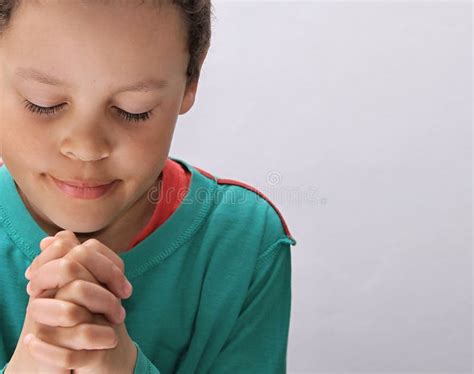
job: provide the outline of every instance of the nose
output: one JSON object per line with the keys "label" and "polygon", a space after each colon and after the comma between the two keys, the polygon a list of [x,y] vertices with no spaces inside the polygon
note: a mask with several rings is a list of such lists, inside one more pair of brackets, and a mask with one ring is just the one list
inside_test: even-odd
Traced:
{"label": "nose", "polygon": [[72,127],[62,141],[61,146],[61,153],[72,159],[86,162],[91,161],[96,161],[108,158],[111,152],[111,147],[106,137],[97,124],[95,126],[85,125],[86,126],[77,125]]}
{"label": "nose", "polygon": [[98,161],[108,157],[108,155],[104,154],[97,156],[95,153],[91,152],[80,152],[82,153],[74,152],[68,152],[70,151],[66,152],[66,156],[75,160],[77,160],[85,162]]}

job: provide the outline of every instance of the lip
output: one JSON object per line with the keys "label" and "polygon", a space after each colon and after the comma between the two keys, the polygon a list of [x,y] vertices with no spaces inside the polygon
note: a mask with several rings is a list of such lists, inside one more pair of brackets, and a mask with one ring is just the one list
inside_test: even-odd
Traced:
{"label": "lip", "polygon": [[53,181],[58,188],[67,195],[71,197],[83,199],[96,199],[101,197],[107,193],[115,185],[118,180],[116,180],[107,184],[89,183],[70,181],[66,182],[55,178],[50,176]]}
{"label": "lip", "polygon": [[116,181],[109,182],[89,181],[83,181],[75,180],[69,181],[60,180],[56,178],[52,177],[52,178],[61,183],[67,184],[71,186],[82,188],[89,188],[100,187],[108,185]]}

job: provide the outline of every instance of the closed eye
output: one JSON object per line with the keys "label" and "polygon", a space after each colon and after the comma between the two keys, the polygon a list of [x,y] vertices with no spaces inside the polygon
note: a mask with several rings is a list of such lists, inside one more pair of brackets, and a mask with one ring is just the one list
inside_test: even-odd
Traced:
{"label": "closed eye", "polygon": [[[62,104],[51,107],[44,107],[34,104],[27,100],[25,100],[24,105],[30,112],[35,113],[41,115],[52,116],[63,108],[67,104]],[[152,110],[147,112],[141,113],[130,113],[116,107],[114,107],[117,112],[122,118],[128,122],[132,122],[147,121],[150,117],[153,111]]]}
{"label": "closed eye", "polygon": [[66,104],[61,104],[56,106],[50,107],[42,107],[34,104],[27,100],[25,100],[24,104],[26,108],[30,111],[34,113],[37,113],[41,115],[47,115],[49,116],[54,114],[61,109]]}
{"label": "closed eye", "polygon": [[152,113],[152,111],[145,112],[143,113],[133,114],[122,110],[122,109],[115,107],[115,108],[120,116],[129,122],[135,121],[136,122],[143,121],[147,121]]}

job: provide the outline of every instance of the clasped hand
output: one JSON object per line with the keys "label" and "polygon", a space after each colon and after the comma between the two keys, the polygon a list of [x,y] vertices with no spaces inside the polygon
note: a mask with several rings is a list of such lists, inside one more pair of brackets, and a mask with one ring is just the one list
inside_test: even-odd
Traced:
{"label": "clasped hand", "polygon": [[125,311],[121,305],[121,298],[129,298],[132,293],[132,288],[125,276],[123,260],[112,250],[95,239],[90,239],[81,244],[71,230],[58,232],[55,237],[44,238],[40,244],[42,252],[33,262],[25,274],[26,278],[30,280],[27,289],[30,299],[27,310],[27,318],[32,318],[36,323],[36,330],[34,334],[27,334],[33,338],[25,342],[28,352],[34,357],[42,362],[59,368],[71,370],[75,373],[133,373],[136,357],[136,348],[125,327]]}

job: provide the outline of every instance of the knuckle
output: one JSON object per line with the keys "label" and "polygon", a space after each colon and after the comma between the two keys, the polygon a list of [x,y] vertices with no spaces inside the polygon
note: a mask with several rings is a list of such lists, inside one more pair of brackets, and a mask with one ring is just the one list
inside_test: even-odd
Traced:
{"label": "knuckle", "polygon": [[59,231],[53,236],[56,238],[60,238],[64,236],[67,230],[62,230],[64,231]]}
{"label": "knuckle", "polygon": [[55,250],[56,251],[65,252],[65,249],[64,242],[61,238],[57,238],[52,242],[48,248],[51,248]]}
{"label": "knuckle", "polygon": [[123,278],[123,274],[120,268],[115,265],[112,265],[110,269],[112,273],[112,276],[118,280],[121,280]]}
{"label": "knuckle", "polygon": [[52,292],[46,296],[43,297],[53,297],[57,299],[64,299],[68,297],[67,287],[63,287],[58,289],[56,290],[58,291],[53,290],[49,290],[52,291]]}
{"label": "knuckle", "polygon": [[124,276],[122,272],[116,265],[110,267],[110,275],[109,280],[113,283],[120,285],[123,281]]}
{"label": "knuckle", "polygon": [[66,350],[64,354],[61,359],[61,367],[70,369],[75,367],[74,362],[75,362],[75,358],[74,351],[70,350]]}
{"label": "knuckle", "polygon": [[98,341],[102,341],[107,347],[115,347],[118,343],[118,337],[113,328],[105,326],[96,326],[92,324],[83,324],[79,326],[78,333],[79,336],[84,345],[89,346]]}
{"label": "knuckle", "polygon": [[51,245],[50,243],[49,247],[54,248],[58,247],[60,245],[61,241],[59,238],[55,238],[55,240],[51,242]]}
{"label": "knuckle", "polygon": [[83,342],[87,343],[95,340],[96,336],[95,330],[93,325],[89,324],[80,324],[78,328],[78,334]]}
{"label": "knuckle", "polygon": [[61,314],[66,323],[76,323],[78,320],[78,313],[77,309],[74,305],[66,304],[62,304]]}
{"label": "knuckle", "polygon": [[72,236],[74,236],[74,234],[72,230],[68,229],[67,229],[63,231],[65,235]]}
{"label": "knuckle", "polygon": [[61,271],[65,274],[71,276],[75,276],[77,272],[77,264],[73,261],[68,258],[64,257],[60,259],[59,260],[59,266]]}
{"label": "knuckle", "polygon": [[59,232],[53,237],[55,238],[54,243],[58,243],[63,244],[68,240],[68,236],[69,236],[67,232]]}
{"label": "knuckle", "polygon": [[97,239],[93,238],[92,238],[87,240],[83,243],[82,244],[91,246],[95,246],[99,244],[99,242]]}
{"label": "knuckle", "polygon": [[35,336],[41,340],[45,342],[49,343],[50,338],[44,328],[40,328],[35,331]]}
{"label": "knuckle", "polygon": [[89,252],[90,254],[90,248],[82,244],[80,244],[76,246],[71,250],[71,255],[75,257],[81,258],[84,256],[88,255]]}
{"label": "knuckle", "polygon": [[83,280],[79,279],[75,279],[69,283],[68,288],[70,288],[72,293],[77,296],[77,297],[82,299],[86,296],[87,292],[87,288],[85,283]]}
{"label": "knuckle", "polygon": [[63,258],[65,257],[58,259],[58,266],[63,270],[69,271],[71,269],[72,263],[68,258]]}
{"label": "knuckle", "polygon": [[73,235],[73,232],[69,229],[65,229],[67,230],[63,230],[56,233],[55,237],[62,238],[69,237],[67,236]]}

